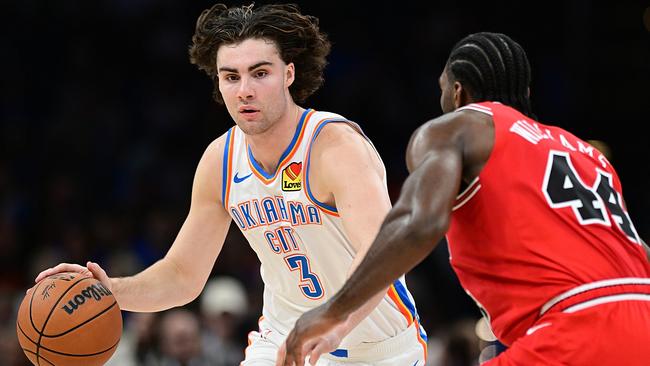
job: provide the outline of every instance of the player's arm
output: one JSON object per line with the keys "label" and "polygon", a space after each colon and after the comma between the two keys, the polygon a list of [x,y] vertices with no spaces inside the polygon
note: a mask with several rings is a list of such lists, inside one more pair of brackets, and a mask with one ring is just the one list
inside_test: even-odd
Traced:
{"label": "player's arm", "polygon": [[186,304],[197,297],[206,283],[215,261],[223,245],[230,223],[230,218],[221,204],[221,169],[224,141],[223,135],[208,146],[198,165],[194,179],[190,209],[188,215],[170,249],[163,258],[141,272],[133,276],[120,278],[110,278],[100,266],[92,262],[88,262],[86,267],[65,263],[44,271],[37,277],[36,282],[51,274],[64,271],[84,272],[97,278],[105,284],[114,294],[122,310],[145,312],[158,311]]}
{"label": "player's arm", "polygon": [[325,304],[304,314],[297,322],[286,342],[286,358],[278,361],[278,365],[304,365],[304,355],[310,353],[313,339],[343,324],[353,312],[378,293],[382,293],[389,284],[412,268],[430,253],[448,229],[451,213],[463,174],[463,151],[465,143],[461,131],[454,126],[452,118],[459,118],[457,114],[443,116],[426,124],[415,132],[409,144],[407,155],[407,164],[411,173],[404,183],[399,199],[384,221],[378,234],[363,260],[340,291]]}
{"label": "player's arm", "polygon": [[142,272],[132,277],[111,279],[113,291],[122,309],[133,311],[157,311],[185,304],[195,299],[201,292],[210,274],[216,259],[222,248],[231,220],[221,202],[221,169],[223,157],[224,135],[207,148],[197,167],[193,185],[191,205],[188,215],[171,247],[164,258]]}
{"label": "player's arm", "polygon": [[452,210],[462,177],[462,147],[450,122],[446,121],[434,121],[427,124],[416,131],[409,144],[407,152],[407,165],[411,172],[404,184],[398,200],[384,221],[379,232],[363,260],[341,291],[330,301],[330,312],[337,318],[347,317],[367,300],[379,291],[383,291],[389,284],[411,269],[429,254],[447,231]]}
{"label": "player's arm", "polygon": [[[324,127],[314,143],[311,154],[310,171],[319,173],[310,175],[311,186],[324,193],[323,199],[336,207],[345,231],[356,253],[348,272],[348,276],[357,267],[369,248],[391,206],[390,199],[385,182],[385,169],[376,151],[366,139],[347,124],[333,123]],[[386,291],[381,291],[351,316],[330,341],[337,344],[330,344],[331,348],[336,348],[342,337],[348,333],[374,309],[384,296]],[[324,348],[317,351],[332,351]]]}
{"label": "player's arm", "polygon": [[379,292],[383,292],[390,283],[411,269],[430,253],[444,235],[449,227],[452,209],[462,180],[469,181],[476,176],[489,156],[493,141],[493,131],[491,119],[469,115],[463,112],[447,114],[427,123],[416,131],[410,141],[407,153],[407,163],[410,173],[403,186],[399,199],[384,221],[378,234],[363,260],[339,292],[324,304],[303,314],[298,320],[280,352],[277,365],[304,365],[304,357],[312,352],[315,339],[344,323],[354,311]]}

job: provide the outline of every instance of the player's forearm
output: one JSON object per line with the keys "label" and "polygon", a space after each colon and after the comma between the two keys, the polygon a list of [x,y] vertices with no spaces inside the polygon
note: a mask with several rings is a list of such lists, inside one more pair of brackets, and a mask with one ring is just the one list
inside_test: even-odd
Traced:
{"label": "player's forearm", "polygon": [[122,310],[137,312],[152,312],[165,310],[174,307],[183,305],[193,300],[198,294],[173,261],[166,257],[160,260],[141,272],[133,276],[118,278],[110,278],[112,291],[119,305]]}
{"label": "player's forearm", "polygon": [[421,230],[421,223],[415,221],[410,209],[400,212],[394,210],[389,214],[376,239],[361,263],[348,280],[342,289],[331,299],[328,312],[333,316],[339,318],[349,316],[374,296],[379,296],[384,294],[387,287],[398,278],[411,269],[429,254],[438,241],[432,238],[441,238],[447,227],[437,228],[430,226],[425,230]]}
{"label": "player's forearm", "polygon": [[[366,302],[353,312],[350,315],[344,325],[344,335],[346,335],[352,331],[356,326],[372,312],[385,296],[387,289],[383,289],[385,290],[378,292]],[[365,251],[358,253],[353,262],[350,273],[348,273],[348,279],[354,271],[361,263],[367,253],[367,249]]]}
{"label": "player's forearm", "polygon": [[352,313],[350,315],[345,323],[344,335],[348,334],[376,308],[386,294],[387,288],[382,291],[378,292],[371,298]]}
{"label": "player's forearm", "polygon": [[[344,334],[346,335],[350,332],[364,319],[373,311],[385,296],[388,288],[383,289],[385,290],[379,292],[371,298],[349,316],[344,325]],[[370,236],[365,236],[358,241],[363,241],[365,244],[355,257],[348,274],[348,278],[361,263],[367,252],[373,240],[376,236],[377,232],[376,231]],[[384,214],[384,218],[390,208],[389,206]],[[377,226],[381,226],[381,222],[380,220]]]}

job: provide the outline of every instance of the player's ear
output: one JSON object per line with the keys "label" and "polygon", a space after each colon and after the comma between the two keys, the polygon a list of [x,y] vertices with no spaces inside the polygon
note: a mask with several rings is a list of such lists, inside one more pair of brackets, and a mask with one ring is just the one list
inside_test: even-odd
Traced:
{"label": "player's ear", "polygon": [[295,66],[292,62],[287,65],[286,69],[285,78],[285,82],[287,89],[290,85],[291,86],[295,79]]}
{"label": "player's ear", "polygon": [[461,107],[469,103],[469,96],[466,89],[463,86],[460,82],[456,81],[455,80],[453,87],[454,88],[453,97],[454,109],[460,108]]}

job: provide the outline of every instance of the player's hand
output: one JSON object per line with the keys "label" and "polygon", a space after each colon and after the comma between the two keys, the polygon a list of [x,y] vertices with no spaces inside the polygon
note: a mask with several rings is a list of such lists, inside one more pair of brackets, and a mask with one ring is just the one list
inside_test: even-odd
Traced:
{"label": "player's hand", "polygon": [[304,366],[305,357],[309,356],[309,363],[314,366],[323,353],[330,352],[336,349],[341,342],[346,333],[345,318],[337,319],[327,315],[325,306],[320,306],[305,313],[299,318],[291,332],[279,350],[276,363],[276,366]]}
{"label": "player's hand", "polygon": [[88,261],[85,267],[77,264],[61,263],[56,266],[47,269],[39,273],[35,280],[36,284],[47,277],[58,273],[67,272],[75,272],[79,273],[83,276],[89,277],[93,277],[98,280],[110,291],[112,290],[110,279],[104,270],[96,263]]}

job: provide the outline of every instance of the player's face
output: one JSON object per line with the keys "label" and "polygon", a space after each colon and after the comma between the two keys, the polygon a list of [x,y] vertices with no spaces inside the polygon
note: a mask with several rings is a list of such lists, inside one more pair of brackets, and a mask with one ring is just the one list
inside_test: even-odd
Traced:
{"label": "player's face", "polygon": [[455,109],[454,104],[454,90],[453,85],[450,81],[448,77],[447,69],[446,66],[438,80],[441,91],[440,103],[443,113],[447,113],[452,111]]}
{"label": "player's face", "polygon": [[219,89],[229,113],[238,126],[247,134],[254,135],[266,132],[286,113],[288,107],[293,103],[288,89],[294,79],[294,67],[293,62],[287,65],[280,57],[277,46],[272,41],[261,39],[248,39],[238,44],[222,45],[217,52],[217,65],[219,85]]}

